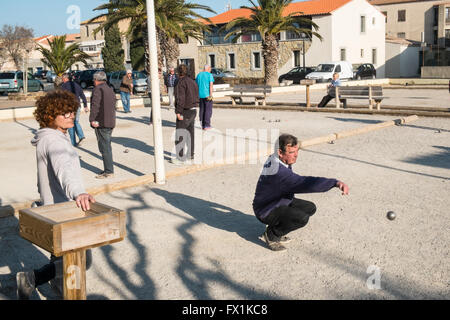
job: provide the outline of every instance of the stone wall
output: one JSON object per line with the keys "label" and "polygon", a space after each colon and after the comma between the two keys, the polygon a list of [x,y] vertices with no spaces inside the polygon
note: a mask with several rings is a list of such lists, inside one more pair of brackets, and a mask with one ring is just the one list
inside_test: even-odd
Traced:
{"label": "stone wall", "polygon": [[424,78],[429,78],[446,79],[450,79],[450,66],[423,66],[425,67],[421,67],[421,77]]}
{"label": "stone wall", "polygon": [[[252,43],[225,44],[202,46],[198,47],[198,63],[199,67],[209,63],[208,57],[211,53],[215,55],[215,67],[229,70],[236,74],[238,77],[253,78],[260,78],[264,77],[264,65],[261,42],[256,42]],[[293,50],[302,50],[303,45],[303,41],[279,41],[279,50],[278,69],[285,65],[292,58]],[[255,71],[252,67],[252,53],[256,51],[261,52],[261,69]],[[227,53],[234,53],[236,68],[230,70],[227,65]],[[306,41],[305,46],[306,52],[310,46],[310,42]]]}

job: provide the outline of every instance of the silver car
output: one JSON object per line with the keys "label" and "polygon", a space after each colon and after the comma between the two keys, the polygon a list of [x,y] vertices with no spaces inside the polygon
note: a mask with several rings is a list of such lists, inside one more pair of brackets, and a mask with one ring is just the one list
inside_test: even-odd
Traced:
{"label": "silver car", "polygon": [[[6,94],[9,92],[17,92],[22,93],[24,90],[23,71],[12,71],[10,72],[4,72],[0,73],[0,95]],[[34,76],[30,73],[28,73],[28,92],[44,91],[44,87],[42,83],[38,80],[34,78]]]}
{"label": "silver car", "polygon": [[[147,83],[147,79],[146,75],[142,72],[136,71],[132,71],[133,85],[133,94],[145,94],[149,92]],[[113,87],[116,92],[120,91],[120,86],[122,82],[123,77],[126,75],[126,71],[118,71],[116,72],[112,72],[107,74],[108,81],[109,85]]]}
{"label": "silver car", "polygon": [[211,74],[212,74],[214,78],[235,78],[237,77],[233,72],[221,69],[222,68],[211,68]]}
{"label": "silver car", "polygon": [[48,71],[46,75],[46,78],[47,82],[52,83],[54,82],[56,77],[56,73],[51,71]]}

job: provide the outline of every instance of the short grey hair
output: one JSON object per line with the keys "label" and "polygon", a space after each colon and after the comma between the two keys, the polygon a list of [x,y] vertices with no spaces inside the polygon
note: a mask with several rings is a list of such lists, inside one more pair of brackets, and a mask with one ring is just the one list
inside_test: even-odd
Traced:
{"label": "short grey hair", "polygon": [[208,70],[206,69],[210,68],[210,65],[206,64],[204,66],[204,70]]}
{"label": "short grey hair", "polygon": [[93,76],[93,80],[100,81],[106,81],[107,79],[106,73],[103,71],[98,71],[96,72],[95,72]]}

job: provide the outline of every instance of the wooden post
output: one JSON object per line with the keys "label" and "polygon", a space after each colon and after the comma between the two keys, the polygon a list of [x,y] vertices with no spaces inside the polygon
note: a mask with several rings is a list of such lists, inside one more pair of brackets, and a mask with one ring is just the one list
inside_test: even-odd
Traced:
{"label": "wooden post", "polygon": [[83,249],[63,254],[63,288],[64,300],[86,300],[86,250]]}
{"label": "wooden post", "polygon": [[339,90],[337,86],[335,88],[335,94],[336,108],[340,108]]}
{"label": "wooden post", "polygon": [[306,85],[306,107],[309,108],[310,106],[310,85]]}

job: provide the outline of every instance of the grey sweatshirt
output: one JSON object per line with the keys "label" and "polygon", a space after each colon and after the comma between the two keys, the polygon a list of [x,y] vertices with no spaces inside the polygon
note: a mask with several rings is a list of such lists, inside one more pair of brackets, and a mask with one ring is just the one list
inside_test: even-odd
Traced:
{"label": "grey sweatshirt", "polygon": [[57,129],[46,128],[38,130],[34,138],[32,139],[31,144],[36,147],[37,171],[37,185],[43,205],[53,204],[73,200],[79,195],[86,192],[85,191],[81,176],[81,170],[79,158],[77,153],[73,147],[68,136]]}

